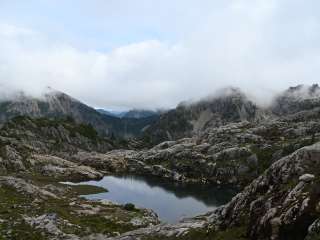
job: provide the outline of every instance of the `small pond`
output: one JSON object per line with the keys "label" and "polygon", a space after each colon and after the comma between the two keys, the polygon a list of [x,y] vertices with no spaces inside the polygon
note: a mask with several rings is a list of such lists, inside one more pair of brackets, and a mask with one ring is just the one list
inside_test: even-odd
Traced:
{"label": "small pond", "polygon": [[105,176],[101,181],[92,181],[82,182],[78,184],[92,185],[106,188],[109,192],[87,195],[82,196],[90,200],[105,199],[121,204],[132,203],[138,207],[149,208],[154,210],[162,221],[170,223],[174,223],[185,217],[191,217],[203,214],[216,208],[228,202],[235,195],[236,191],[231,188],[226,188],[196,184],[179,184],[152,177],[128,176]]}

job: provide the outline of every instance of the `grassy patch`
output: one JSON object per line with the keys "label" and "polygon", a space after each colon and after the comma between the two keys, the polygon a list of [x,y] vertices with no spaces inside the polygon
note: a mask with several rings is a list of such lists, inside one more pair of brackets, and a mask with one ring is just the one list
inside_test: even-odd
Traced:
{"label": "grassy patch", "polygon": [[3,187],[3,185],[0,189],[0,218],[5,221],[0,224],[0,240],[9,239],[26,240],[30,239],[39,240],[45,239],[40,233],[34,229],[29,225],[23,221],[21,216],[27,212],[30,208],[30,199],[18,193],[13,189],[9,187]]}
{"label": "grassy patch", "polygon": [[96,194],[106,192],[108,192],[108,190],[102,187],[89,185],[69,185],[72,189],[73,192],[78,195],[83,195]]}
{"label": "grassy patch", "polygon": [[[97,202],[87,201],[76,196],[80,194],[88,194],[101,192],[106,190],[98,187],[85,185],[78,186],[71,186],[71,190],[66,190],[63,194],[63,198],[58,199],[50,198],[34,202],[35,199],[18,192],[14,189],[9,187],[0,187],[0,219],[4,220],[0,225],[0,240],[5,239],[32,239],[39,240],[46,239],[44,235],[37,231],[23,220],[23,216],[36,217],[45,214],[56,214],[59,220],[57,223],[59,229],[68,234],[75,234],[81,236],[85,236],[94,233],[100,233],[112,235],[116,232],[122,233],[138,228],[130,223],[130,220],[135,217],[142,217],[144,212],[138,209],[135,209],[131,211],[125,210],[123,206],[113,205],[107,205]],[[62,186],[58,183],[50,183],[55,184]],[[38,186],[46,185],[43,183]],[[59,221],[63,219],[67,221]]]}
{"label": "grassy patch", "polygon": [[246,228],[244,227],[234,227],[232,228],[224,230],[226,231],[222,231],[215,233],[212,237],[212,239],[219,240],[244,240],[248,239],[246,236]]}
{"label": "grassy patch", "polygon": [[267,148],[262,148],[258,146],[254,145],[252,146],[251,147],[251,151],[257,155],[259,165],[258,166],[258,173],[261,173],[265,171],[272,163],[272,159],[273,155],[276,151],[280,149],[279,147],[271,146]]}

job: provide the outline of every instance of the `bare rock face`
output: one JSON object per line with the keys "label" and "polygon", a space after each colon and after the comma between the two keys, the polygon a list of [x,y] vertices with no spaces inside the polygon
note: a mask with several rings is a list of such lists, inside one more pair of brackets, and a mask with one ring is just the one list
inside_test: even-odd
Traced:
{"label": "bare rock face", "polygon": [[299,177],[299,181],[302,181],[307,183],[312,182],[315,178],[316,177],[312,174],[305,174]]}
{"label": "bare rock face", "polygon": [[315,84],[311,86],[299,85],[295,87],[291,87],[275,99],[272,109],[273,112],[278,115],[282,115],[293,114],[302,111],[311,110],[320,107],[320,88],[318,84]]}
{"label": "bare rock face", "polygon": [[78,181],[90,179],[101,179],[103,176],[103,174],[95,170],[90,167],[78,164],[58,157],[47,155],[33,155],[28,161],[31,167],[36,172],[53,179],[67,179],[75,181]]}
{"label": "bare rock face", "polygon": [[11,171],[18,172],[26,170],[26,168],[23,162],[22,156],[13,148],[7,145],[8,146],[4,146],[2,150],[2,160],[0,161],[4,171],[6,172],[7,170]]}
{"label": "bare rock face", "polygon": [[84,165],[90,166],[96,169],[111,173],[123,173],[127,171],[127,159],[131,154],[135,153],[135,151],[129,150],[114,150],[106,153],[88,152],[84,151],[80,151],[73,155],[72,155],[70,159],[75,162],[78,162]]}
{"label": "bare rock face", "polygon": [[318,207],[320,203],[320,184],[315,180],[319,177],[320,161],[320,143],[303,148],[290,155],[276,162],[263,174],[249,185],[228,204],[222,211],[218,222],[222,229],[244,225],[244,222],[247,227],[247,234],[250,239],[302,239],[310,232],[315,231],[316,226],[315,222],[320,214]]}
{"label": "bare rock face", "polygon": [[233,88],[226,88],[223,92],[213,97],[191,104],[185,103],[180,104],[177,108],[161,115],[158,121],[153,124],[145,130],[145,135],[153,144],[157,144],[167,140],[175,140],[191,136],[196,133],[201,132],[209,128],[221,126],[229,123],[236,122],[247,121],[254,122],[269,118],[269,114],[257,106],[244,95],[239,89]]}
{"label": "bare rock face", "polygon": [[172,224],[165,224],[154,226],[152,226],[148,228],[144,228],[134,231],[126,233],[118,237],[110,238],[105,239],[108,240],[137,240],[146,237],[158,239],[183,239],[183,236],[188,234],[190,231],[204,228],[207,226],[207,222],[203,220],[199,219],[199,220],[194,219],[188,220],[187,219],[179,223],[171,225]]}
{"label": "bare rock face", "polygon": [[13,177],[9,177],[3,176],[4,177],[0,177],[0,186],[6,186],[11,187],[17,190],[17,192],[28,195],[35,198],[38,197],[43,199],[54,198],[59,198],[54,194],[52,193],[42,189],[22,179]]}
{"label": "bare rock face", "polygon": [[[229,184],[245,186],[262,173],[273,163],[277,160],[306,145],[309,145],[320,139],[319,129],[320,124],[313,119],[306,121],[287,120],[275,120],[268,122],[253,123],[246,121],[236,123],[232,123],[221,126],[209,128],[196,135],[191,138],[185,138],[175,141],[167,141],[159,144],[147,150],[133,151],[112,151],[104,156],[105,160],[99,162],[121,162],[126,172],[148,175],[152,175],[170,179],[175,181],[188,182],[192,182],[196,181],[206,183],[222,184],[229,185]],[[117,166],[114,163],[106,165]],[[85,163],[90,165],[90,160]]]}
{"label": "bare rock face", "polygon": [[87,156],[90,151],[100,152],[106,152],[112,147],[108,141],[99,137],[94,129],[87,125],[79,125],[71,120],[32,119],[28,117],[18,117],[9,122],[2,127],[0,131],[0,171],[4,174],[12,174],[22,173],[34,175],[35,174],[40,175],[54,179],[74,180],[78,180],[98,179],[102,178],[102,174],[94,169],[81,163],[80,159],[73,159],[73,161],[71,156],[80,152],[87,152]]}
{"label": "bare rock face", "polygon": [[64,221],[58,217],[56,213],[52,213],[50,214],[44,214],[37,217],[30,217],[26,216],[24,219],[26,223],[38,230],[45,232],[50,233],[50,238],[53,239],[60,239],[73,240],[77,240],[81,239],[77,236],[72,234],[67,234],[61,231],[58,227],[58,225],[67,224],[72,225],[66,221]]}

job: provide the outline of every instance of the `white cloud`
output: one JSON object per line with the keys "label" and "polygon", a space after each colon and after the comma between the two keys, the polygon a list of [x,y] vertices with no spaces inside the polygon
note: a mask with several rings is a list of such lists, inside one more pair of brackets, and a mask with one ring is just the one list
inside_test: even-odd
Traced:
{"label": "white cloud", "polygon": [[299,0],[269,1],[258,0],[251,1],[238,0],[229,2],[209,11],[205,9],[207,14],[197,26],[184,31],[183,37],[177,39],[175,43],[151,39],[115,48],[111,52],[87,51],[50,39],[35,31],[10,25],[0,24],[0,85],[4,89],[22,89],[33,94],[38,94],[47,86],[63,91],[93,106],[117,108],[123,107],[128,108],[136,107],[141,108],[174,107],[180,101],[200,98],[226,86],[236,86],[242,88],[260,101],[265,102],[275,92],[300,83],[310,84],[316,82],[320,73],[320,17],[317,13],[320,6],[317,1],[304,2]]}
{"label": "white cloud", "polygon": [[36,33],[30,30],[31,29],[19,28],[19,27],[7,24],[0,24],[0,31],[1,37],[8,37],[8,38],[12,37],[16,37],[29,35],[33,35]]}

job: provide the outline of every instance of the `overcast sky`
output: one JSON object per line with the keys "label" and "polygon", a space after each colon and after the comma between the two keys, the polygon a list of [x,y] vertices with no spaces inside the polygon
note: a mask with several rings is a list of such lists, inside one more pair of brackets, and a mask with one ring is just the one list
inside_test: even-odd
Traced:
{"label": "overcast sky", "polygon": [[228,86],[240,87],[261,102],[267,101],[273,94],[290,86],[300,84],[310,84],[318,82],[320,71],[320,1],[316,0],[170,0],[31,0],[0,0],[0,92],[2,96],[16,90],[23,90],[30,94],[40,94],[46,86],[65,92],[92,106],[113,109],[140,108],[164,108],[173,107],[181,101],[200,98],[214,93],[217,89]]}

